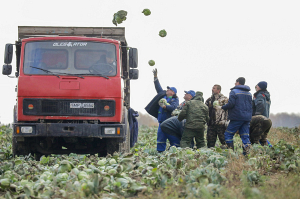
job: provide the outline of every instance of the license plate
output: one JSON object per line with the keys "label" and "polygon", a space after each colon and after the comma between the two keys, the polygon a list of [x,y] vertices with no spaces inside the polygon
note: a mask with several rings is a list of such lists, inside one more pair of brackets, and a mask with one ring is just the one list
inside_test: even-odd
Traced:
{"label": "license plate", "polygon": [[83,103],[82,106],[84,108],[94,108],[94,103]]}
{"label": "license plate", "polygon": [[94,108],[94,103],[70,103],[70,108]]}

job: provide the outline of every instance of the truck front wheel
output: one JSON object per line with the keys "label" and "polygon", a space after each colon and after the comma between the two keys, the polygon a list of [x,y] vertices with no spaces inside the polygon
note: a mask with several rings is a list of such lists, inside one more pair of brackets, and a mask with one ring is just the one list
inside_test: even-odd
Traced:
{"label": "truck front wheel", "polygon": [[125,132],[125,137],[120,140],[121,139],[109,139],[107,142],[107,152],[108,154],[112,154],[115,152],[125,153],[129,153],[130,151],[130,128],[128,120],[128,112],[126,108],[125,111],[125,119],[124,117],[125,123],[125,129],[124,134]]}

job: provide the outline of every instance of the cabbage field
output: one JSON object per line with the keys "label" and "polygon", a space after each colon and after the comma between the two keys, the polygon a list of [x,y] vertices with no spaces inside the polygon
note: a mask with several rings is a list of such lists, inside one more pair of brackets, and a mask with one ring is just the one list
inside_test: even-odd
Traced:
{"label": "cabbage field", "polygon": [[196,149],[171,147],[168,151],[161,153],[156,153],[156,133],[157,127],[140,127],[138,142],[131,150],[131,154],[120,154],[116,153],[105,157],[99,157],[93,154],[79,155],[75,154],[63,155],[42,156],[40,161],[35,161],[31,155],[13,158],[11,151],[11,137],[12,129],[8,126],[2,126],[0,133],[0,198],[273,198],[299,198],[300,192],[300,179],[299,175],[300,167],[300,132],[299,128],[280,128],[272,129],[269,136],[269,141],[273,144],[273,148],[256,145],[252,146],[250,155],[246,158],[242,154],[240,137],[234,136],[236,151],[218,148],[206,148]]}

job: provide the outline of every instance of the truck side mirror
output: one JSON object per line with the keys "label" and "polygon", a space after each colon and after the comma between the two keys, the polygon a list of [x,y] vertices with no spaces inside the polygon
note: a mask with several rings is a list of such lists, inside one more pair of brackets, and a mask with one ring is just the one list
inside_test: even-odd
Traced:
{"label": "truck side mirror", "polygon": [[129,51],[129,64],[130,68],[137,68],[138,66],[138,50],[135,48],[130,48]]}
{"label": "truck side mirror", "polygon": [[11,44],[6,44],[5,48],[4,57],[4,63],[7,64],[11,64],[13,55],[13,45]]}
{"label": "truck side mirror", "polygon": [[5,75],[10,75],[12,71],[12,66],[10,65],[5,64],[7,65],[3,65],[2,74]]}
{"label": "truck side mirror", "polygon": [[138,79],[139,75],[139,70],[137,69],[130,69],[129,74],[129,78],[132,79]]}

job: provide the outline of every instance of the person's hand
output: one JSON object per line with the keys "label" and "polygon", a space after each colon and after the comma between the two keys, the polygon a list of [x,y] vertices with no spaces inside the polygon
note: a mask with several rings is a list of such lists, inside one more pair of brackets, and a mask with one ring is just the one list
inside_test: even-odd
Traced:
{"label": "person's hand", "polygon": [[229,120],[225,122],[225,126],[227,127],[228,126],[230,121]]}
{"label": "person's hand", "polygon": [[217,110],[221,110],[222,108],[222,106],[215,106],[214,108]]}
{"label": "person's hand", "polygon": [[155,69],[157,68],[153,69],[153,71],[152,71],[155,78],[157,78],[157,69]]}
{"label": "person's hand", "polygon": [[160,107],[164,108],[163,107],[167,104],[167,102],[165,98],[161,98],[163,99],[160,99],[158,103]]}

